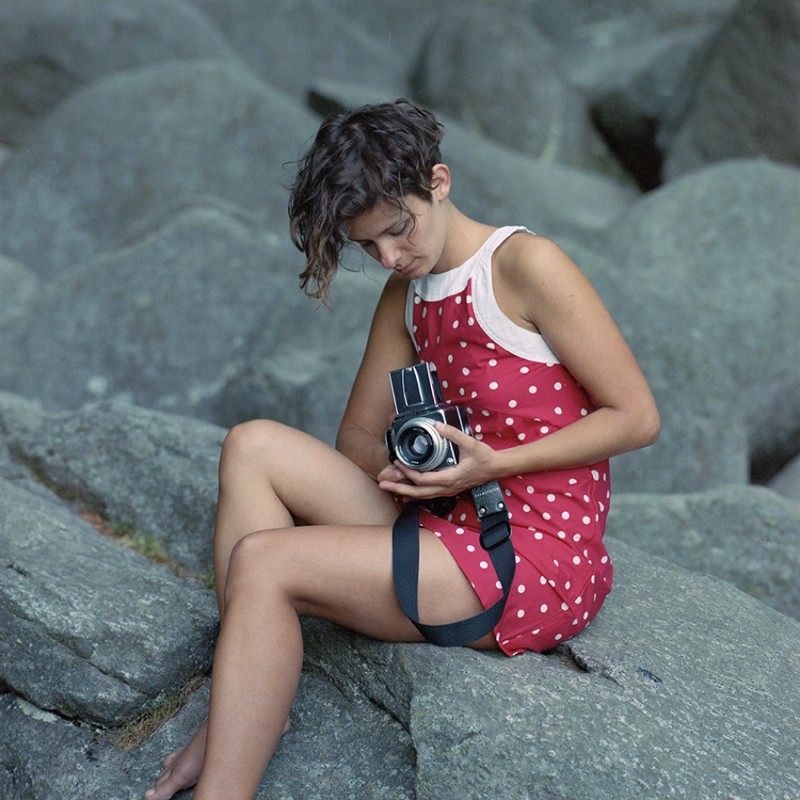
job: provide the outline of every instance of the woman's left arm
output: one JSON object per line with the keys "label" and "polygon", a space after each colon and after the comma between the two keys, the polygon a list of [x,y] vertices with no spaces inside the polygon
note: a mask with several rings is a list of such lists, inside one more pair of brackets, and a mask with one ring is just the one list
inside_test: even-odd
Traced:
{"label": "woman's left arm", "polygon": [[651,444],[657,439],[660,425],[658,412],[651,391],[629,347],[594,288],[568,256],[550,240],[530,235],[515,235],[498,252],[493,274],[496,298],[503,312],[518,324],[542,335],[561,362],[593,400],[596,410],[577,421],[534,442],[497,451],[449,426],[442,427],[442,433],[460,447],[460,463],[456,467],[436,473],[420,473],[403,470],[413,485],[401,484],[383,487],[398,493],[420,498],[433,497],[435,493],[454,494],[492,478],[592,464],[616,455]]}

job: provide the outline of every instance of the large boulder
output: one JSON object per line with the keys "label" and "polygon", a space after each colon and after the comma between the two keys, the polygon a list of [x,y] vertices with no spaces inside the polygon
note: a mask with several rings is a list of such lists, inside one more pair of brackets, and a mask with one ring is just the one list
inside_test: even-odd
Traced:
{"label": "large boulder", "polygon": [[29,128],[76,88],[114,73],[141,66],[179,59],[212,58],[237,60],[221,34],[203,15],[179,0],[138,0],[134,5],[122,0],[71,0],[67,5],[60,0],[5,0],[0,6],[0,141],[18,146],[24,142]]}
{"label": "large boulder", "polygon": [[140,405],[189,412],[198,397],[211,392],[228,362],[241,354],[245,340],[282,293],[288,296],[282,304],[296,309],[305,302],[297,289],[287,294],[299,260],[288,240],[264,234],[238,209],[214,204],[188,208],[129,244],[73,268],[46,282],[25,316],[19,316],[0,333],[9,355],[0,364],[0,387],[34,398],[53,408],[74,408],[97,398],[122,396]]}
{"label": "large boulder", "polygon": [[5,469],[0,460],[0,476],[31,490],[31,477],[61,496],[77,500],[83,508],[100,514],[104,519],[133,529],[163,544],[170,559],[198,575],[206,575],[212,566],[211,546],[217,491],[217,468],[225,430],[201,421],[147,410],[119,402],[93,403],[73,412],[49,413],[16,397],[0,393],[0,438],[10,457]]}
{"label": "large boulder", "polygon": [[239,206],[260,224],[285,233],[287,195],[284,185],[292,179],[283,164],[296,158],[303,142],[314,132],[317,122],[313,116],[235,62],[178,61],[115,74],[74,92],[36,126],[21,152],[6,159],[0,171],[0,252],[16,258],[42,277],[56,277],[71,268],[147,234],[187,207],[212,199]]}
{"label": "large boulder", "polygon": [[[612,170],[616,165],[590,121],[585,101],[561,76],[557,67],[557,54],[547,39],[524,15],[511,12],[499,14],[494,6],[464,5],[457,10],[449,9],[433,24],[414,76],[414,95],[430,105],[471,126],[489,138],[544,161],[579,167]],[[492,53],[492,69],[486,69],[486,52]]]}
{"label": "large boulder", "polygon": [[164,567],[156,567],[140,555],[109,540],[69,510],[0,479],[0,562],[2,569],[0,604],[3,632],[0,638],[0,683],[39,708],[57,712],[60,716],[103,725],[118,725],[139,716],[165,692],[173,691],[209,669],[216,628],[216,610],[212,593],[195,580],[177,578]]}
{"label": "large boulder", "polygon": [[797,580],[800,569],[800,506],[763,487],[747,486],[732,486],[716,490],[684,494],[623,494],[615,498],[609,514],[607,532],[615,537],[656,556],[666,559],[691,571],[713,575],[730,583],[782,613],[800,619],[800,585]]}
{"label": "large boulder", "polygon": [[[606,230],[607,258],[623,267],[626,280],[646,285],[651,301],[639,309],[631,309],[629,322],[642,330],[657,316],[661,325],[668,325],[687,347],[729,370],[734,380],[733,392],[745,413],[754,474],[770,474],[800,449],[800,374],[795,367],[800,360],[800,316],[796,312],[800,295],[800,227],[788,209],[800,209],[800,169],[758,160],[719,163],[668,184],[633,205]],[[698,373],[697,391],[704,391],[703,375]]]}
{"label": "large boulder", "polygon": [[660,138],[667,151],[665,174],[669,180],[713,162],[733,158],[750,158],[762,156],[800,166],[800,72],[797,68],[800,58],[800,7],[795,0],[742,0],[712,44],[685,78],[686,92],[677,94]]}
{"label": "large boulder", "polygon": [[[382,12],[371,5],[352,10],[329,0],[293,0],[289,2],[265,2],[261,0],[191,0],[224,35],[238,55],[254,72],[289,96],[302,101],[310,85],[321,77],[347,81],[369,81],[371,85],[381,87],[389,101],[408,94],[406,71],[403,67],[404,54],[408,53],[409,38],[393,38],[385,28],[368,33],[364,24],[371,18],[383,19]],[[398,10],[407,21],[410,16],[405,6]]]}

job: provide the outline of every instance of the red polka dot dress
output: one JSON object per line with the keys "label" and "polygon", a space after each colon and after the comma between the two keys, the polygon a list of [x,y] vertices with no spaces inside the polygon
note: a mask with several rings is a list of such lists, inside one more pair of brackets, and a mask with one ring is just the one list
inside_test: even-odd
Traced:
{"label": "red polka dot dress", "polygon": [[[497,229],[477,252],[461,266],[443,273],[431,273],[410,284],[405,319],[421,360],[435,365],[446,401],[466,408],[476,437],[497,450],[540,439],[585,416],[595,408],[587,394],[561,364],[542,336],[521,328],[505,316],[496,303],[492,287],[492,254],[507,238],[525,228],[509,227]],[[500,480],[511,518],[512,538],[517,560],[515,580],[502,619],[494,631],[500,647],[506,654],[548,650],[582,630],[595,616],[611,588],[613,569],[602,539],[611,495],[607,460],[590,466],[520,475]],[[466,492],[445,518],[420,508],[420,524],[439,536],[472,584],[486,608],[503,594],[489,558],[479,543],[480,526],[470,494]]]}

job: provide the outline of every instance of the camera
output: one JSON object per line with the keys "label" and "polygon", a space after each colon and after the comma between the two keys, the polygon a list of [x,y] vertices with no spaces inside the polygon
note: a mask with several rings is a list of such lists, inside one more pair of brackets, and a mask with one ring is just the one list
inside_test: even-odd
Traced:
{"label": "camera", "polygon": [[458,448],[435,429],[435,422],[442,422],[457,428],[472,436],[470,424],[464,408],[444,403],[437,375],[426,362],[390,372],[389,376],[396,412],[396,416],[385,436],[390,463],[396,460],[417,471],[435,471],[455,466],[458,462]]}

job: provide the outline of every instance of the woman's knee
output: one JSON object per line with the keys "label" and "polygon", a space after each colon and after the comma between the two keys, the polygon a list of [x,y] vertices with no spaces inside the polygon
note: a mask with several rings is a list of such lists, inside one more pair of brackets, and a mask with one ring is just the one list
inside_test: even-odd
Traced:
{"label": "woman's knee", "polygon": [[225,597],[226,605],[237,594],[244,592],[271,592],[279,585],[281,576],[284,572],[281,553],[282,549],[278,531],[270,530],[250,533],[239,539],[232,548],[225,586]]}

